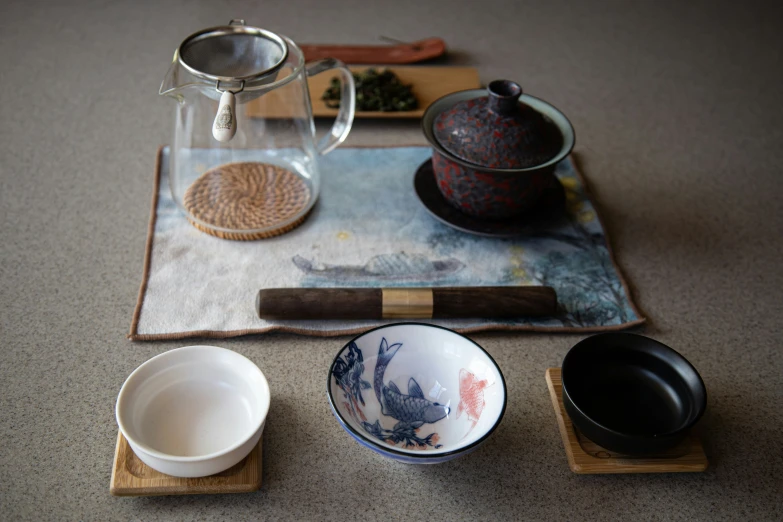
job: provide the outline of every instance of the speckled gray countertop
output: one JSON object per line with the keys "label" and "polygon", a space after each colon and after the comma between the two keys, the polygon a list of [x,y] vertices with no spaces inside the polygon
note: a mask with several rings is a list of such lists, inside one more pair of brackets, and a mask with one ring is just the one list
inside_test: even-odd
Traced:
{"label": "speckled gray countertop", "polygon": [[[780,3],[644,1],[540,2],[308,1],[270,2],[72,2],[59,6],[4,0],[0,6],[0,472],[0,518],[108,520],[375,519],[472,519],[781,520],[783,516],[783,367],[780,346],[783,305],[783,77]],[[434,467],[412,467],[387,461],[350,440],[331,416],[324,393],[325,371],[344,340],[270,335],[214,343],[251,357],[269,377],[274,402],[265,433],[264,488],[253,495],[113,499],[108,490],[117,427],[112,413],[116,395],[126,375],[149,357],[189,342],[133,343],[125,340],[140,281],[156,147],[170,139],[172,107],[156,93],[175,46],[192,31],[240,17],[306,42],[367,43],[385,35],[405,40],[441,35],[453,49],[451,63],[478,66],[482,81],[508,77],[561,108],[575,124],[579,162],[591,181],[618,258],[650,323],[643,331],[681,351],[700,370],[709,390],[709,410],[701,424],[711,465],[705,474],[613,476],[576,476],[569,471],[544,380],[545,368],[555,366],[581,335],[480,334],[473,337],[497,359],[509,382],[509,409],[500,428],[480,450],[467,457]],[[424,144],[417,122],[357,122],[349,144]]]}

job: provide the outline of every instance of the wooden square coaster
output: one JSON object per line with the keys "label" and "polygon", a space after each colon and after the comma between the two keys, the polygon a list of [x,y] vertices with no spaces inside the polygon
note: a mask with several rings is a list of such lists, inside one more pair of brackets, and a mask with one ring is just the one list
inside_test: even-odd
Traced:
{"label": "wooden square coaster", "polygon": [[609,451],[591,441],[579,432],[572,423],[564,408],[562,396],[561,368],[551,368],[546,371],[546,379],[571,470],[576,473],[583,474],[634,473],[693,472],[702,472],[707,468],[708,462],[700,440],[692,433],[688,434],[684,440],[674,448],[652,456],[636,457],[624,455]]}
{"label": "wooden square coaster", "polygon": [[246,458],[227,470],[212,476],[196,478],[179,478],[163,474],[147,466],[135,455],[122,433],[118,433],[110,486],[110,493],[115,496],[149,496],[203,494],[238,493],[252,492],[258,490],[262,483],[262,444],[261,440]]}

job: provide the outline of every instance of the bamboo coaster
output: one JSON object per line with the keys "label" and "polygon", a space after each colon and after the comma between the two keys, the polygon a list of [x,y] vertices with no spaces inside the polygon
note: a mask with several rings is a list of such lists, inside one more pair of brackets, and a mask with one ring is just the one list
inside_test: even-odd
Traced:
{"label": "bamboo coaster", "polygon": [[262,444],[261,440],[247,457],[229,469],[212,476],[195,478],[179,478],[163,474],[147,466],[135,454],[120,431],[117,441],[110,485],[110,493],[115,496],[149,496],[236,493],[255,492],[262,486]]}
{"label": "bamboo coaster", "polygon": [[692,431],[682,442],[672,449],[652,456],[634,457],[611,452],[589,440],[575,428],[565,410],[562,399],[561,368],[551,368],[546,371],[546,379],[570,467],[573,472],[580,474],[694,472],[701,472],[707,469],[708,462],[700,440]]}
{"label": "bamboo coaster", "polygon": [[[311,197],[310,188],[301,177],[286,169],[275,165],[255,162],[243,162],[223,165],[209,170],[202,175],[186,190],[183,202],[192,225],[204,232],[224,239],[239,240],[254,240],[272,237],[288,232],[306,220],[307,213],[294,220],[309,204]],[[228,233],[204,225],[232,230]]]}

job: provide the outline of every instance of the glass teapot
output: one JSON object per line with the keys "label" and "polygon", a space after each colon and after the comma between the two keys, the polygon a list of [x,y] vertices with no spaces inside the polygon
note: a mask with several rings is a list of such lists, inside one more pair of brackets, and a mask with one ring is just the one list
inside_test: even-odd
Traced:
{"label": "glass teapot", "polygon": [[[186,38],[178,48],[159,92],[176,100],[175,129],[170,158],[169,182],[173,198],[194,226],[203,231],[228,239],[258,239],[287,231],[305,219],[317,199],[320,189],[319,158],[341,144],[349,133],[355,113],[355,89],[352,75],[342,62],[331,58],[305,64],[302,52],[290,38],[244,24],[244,20],[232,20],[229,25],[205,29]],[[340,109],[330,132],[316,142],[307,77],[335,69],[342,83]]]}

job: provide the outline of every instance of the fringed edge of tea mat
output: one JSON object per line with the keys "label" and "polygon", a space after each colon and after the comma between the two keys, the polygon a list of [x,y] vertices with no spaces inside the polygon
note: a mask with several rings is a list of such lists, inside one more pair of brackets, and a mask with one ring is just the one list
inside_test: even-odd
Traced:
{"label": "fringed edge of tea mat", "polygon": [[[375,327],[371,325],[328,331],[299,328],[283,325],[272,325],[261,328],[224,331],[210,330],[201,330],[155,334],[138,334],[138,326],[148,283],[157,214],[163,153],[165,146],[160,146],[157,152],[155,170],[151,213],[148,228],[143,269],[142,279],[129,333],[126,337],[133,341],[173,340],[189,338],[229,338],[271,332],[284,332],[317,337],[333,337],[358,334]],[[528,325],[507,325],[493,324],[453,329],[461,333],[473,333],[485,331],[503,331],[561,333],[594,333],[627,329],[645,323],[646,319],[642,314],[634,301],[631,290],[615,257],[607,231],[591,193],[586,179],[579,168],[573,152],[570,156],[574,171],[582,184],[586,196],[593,204],[597,218],[604,234],[604,241],[611,261],[625,292],[629,305],[639,319],[615,325],[605,326],[563,327],[547,327]],[[352,148],[383,148],[388,146],[372,145]],[[394,145],[389,147],[402,147],[406,145]],[[430,320],[425,322],[438,323]]]}

